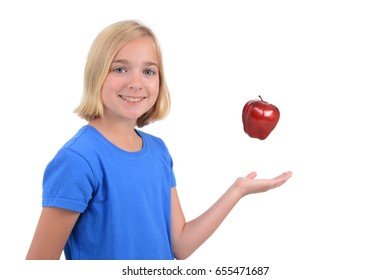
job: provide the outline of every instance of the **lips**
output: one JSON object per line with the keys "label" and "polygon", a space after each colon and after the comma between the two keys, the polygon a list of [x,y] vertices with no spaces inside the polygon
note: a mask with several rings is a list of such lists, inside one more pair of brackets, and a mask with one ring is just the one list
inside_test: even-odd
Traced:
{"label": "lips", "polygon": [[120,95],[118,96],[124,100],[131,102],[135,102],[133,103],[139,102],[145,99],[147,97],[134,97],[122,95]]}

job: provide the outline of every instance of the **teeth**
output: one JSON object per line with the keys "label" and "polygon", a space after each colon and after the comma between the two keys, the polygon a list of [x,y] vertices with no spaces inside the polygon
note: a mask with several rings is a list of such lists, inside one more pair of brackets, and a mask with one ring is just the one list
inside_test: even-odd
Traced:
{"label": "teeth", "polygon": [[138,102],[144,99],[144,97],[140,97],[136,98],[122,95],[119,95],[121,98],[127,101],[134,102]]}

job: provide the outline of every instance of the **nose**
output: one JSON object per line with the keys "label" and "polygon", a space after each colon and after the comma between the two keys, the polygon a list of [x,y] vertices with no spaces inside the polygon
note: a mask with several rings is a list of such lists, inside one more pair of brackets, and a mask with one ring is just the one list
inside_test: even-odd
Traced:
{"label": "nose", "polygon": [[142,88],[142,84],[140,75],[136,73],[134,73],[129,77],[128,82],[128,84],[127,85],[129,89],[137,90],[141,90]]}

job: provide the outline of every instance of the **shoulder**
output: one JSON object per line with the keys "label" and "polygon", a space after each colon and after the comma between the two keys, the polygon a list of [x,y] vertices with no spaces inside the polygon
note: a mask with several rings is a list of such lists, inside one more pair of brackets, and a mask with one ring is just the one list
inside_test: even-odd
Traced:
{"label": "shoulder", "polygon": [[82,149],[89,146],[95,137],[94,134],[94,129],[90,126],[86,125],[82,127],[81,127],[74,136],[67,141],[63,147],[64,148],[72,149],[76,150],[78,149]]}
{"label": "shoulder", "polygon": [[72,137],[63,145],[62,150],[69,150],[87,159],[94,159],[99,156],[109,153],[110,145],[107,144],[107,140],[93,127],[89,125],[85,125],[78,130],[76,134]]}
{"label": "shoulder", "polygon": [[92,168],[93,163],[97,161],[97,157],[98,151],[102,150],[92,127],[87,125],[82,127],[61,147],[52,160],[51,164],[66,166],[68,165],[74,169],[85,170],[85,168],[89,169]]}
{"label": "shoulder", "polygon": [[164,142],[161,138],[145,132],[138,130],[135,131],[142,137],[142,139],[145,141],[149,148],[153,149],[154,148],[163,149],[164,151],[168,151],[167,148],[166,144]]}
{"label": "shoulder", "polygon": [[94,151],[93,153],[94,146],[93,141],[88,127],[84,126],[60,148],[48,164],[47,164],[44,175],[46,180],[53,179],[55,183],[58,177],[63,181],[67,181],[63,179],[68,177],[68,183],[71,180],[76,179],[80,181],[84,179],[93,182],[95,182],[97,160]]}

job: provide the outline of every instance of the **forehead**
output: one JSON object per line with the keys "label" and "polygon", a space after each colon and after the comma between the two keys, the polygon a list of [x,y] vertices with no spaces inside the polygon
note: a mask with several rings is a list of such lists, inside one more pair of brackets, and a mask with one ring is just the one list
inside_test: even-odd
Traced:
{"label": "forehead", "polygon": [[149,60],[158,61],[158,56],[156,44],[150,36],[143,36],[138,38],[128,41],[116,54],[114,59],[130,59],[128,58],[137,59],[144,59],[148,58]]}

